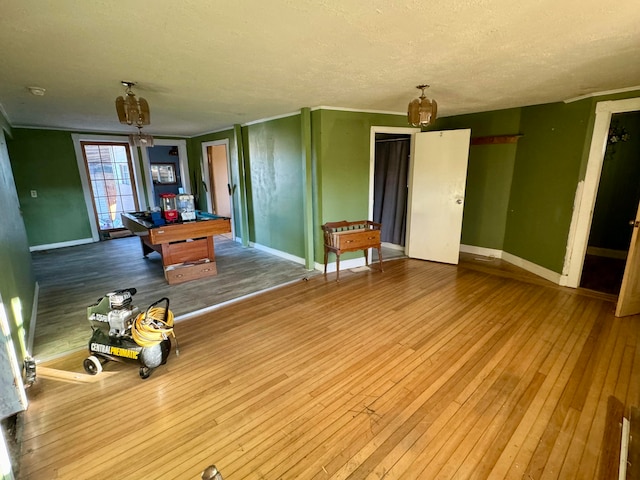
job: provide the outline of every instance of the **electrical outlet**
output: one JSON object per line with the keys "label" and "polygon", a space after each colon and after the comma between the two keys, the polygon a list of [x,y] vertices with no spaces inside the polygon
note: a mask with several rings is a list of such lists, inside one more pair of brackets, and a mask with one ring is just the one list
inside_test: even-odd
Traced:
{"label": "electrical outlet", "polygon": [[37,196],[37,191],[35,190],[31,190],[30,193],[32,198],[37,198],[38,194]]}

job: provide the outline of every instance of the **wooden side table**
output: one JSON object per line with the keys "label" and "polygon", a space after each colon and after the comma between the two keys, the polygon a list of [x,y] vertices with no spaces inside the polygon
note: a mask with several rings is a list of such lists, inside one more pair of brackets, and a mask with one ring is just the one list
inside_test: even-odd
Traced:
{"label": "wooden side table", "polygon": [[342,253],[362,250],[364,253],[366,265],[369,266],[367,252],[368,248],[376,248],[378,252],[380,271],[383,271],[380,234],[381,224],[367,220],[350,222],[346,221],[324,223],[322,227],[324,234],[324,274],[326,274],[329,252],[333,252],[336,256],[336,281],[339,281],[340,256]]}

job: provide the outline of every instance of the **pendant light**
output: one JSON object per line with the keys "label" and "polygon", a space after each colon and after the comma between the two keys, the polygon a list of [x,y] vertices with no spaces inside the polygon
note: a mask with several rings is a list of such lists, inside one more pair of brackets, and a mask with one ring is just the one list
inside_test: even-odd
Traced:
{"label": "pendant light", "polygon": [[430,87],[428,85],[424,84],[415,87],[422,90],[422,93],[420,97],[413,100],[409,103],[407,114],[409,123],[415,127],[424,127],[431,124],[435,121],[437,114],[437,101],[427,99],[425,95],[425,89]]}
{"label": "pendant light", "polygon": [[132,82],[121,81],[122,85],[126,87],[125,92],[125,96],[118,96],[115,102],[116,109],[120,123],[130,125],[134,125],[138,126],[150,124],[150,115],[149,106],[146,100],[141,97],[137,99],[131,88],[136,84]]}
{"label": "pendant light", "polygon": [[150,114],[148,102],[142,97],[137,98],[131,89],[136,84],[133,82],[121,81],[122,85],[125,86],[125,95],[117,97],[115,103],[119,121],[123,124],[131,125],[135,125],[139,131],[135,134],[129,135],[129,141],[132,146],[153,147],[154,143],[152,135],[142,133],[142,126],[150,124]]}

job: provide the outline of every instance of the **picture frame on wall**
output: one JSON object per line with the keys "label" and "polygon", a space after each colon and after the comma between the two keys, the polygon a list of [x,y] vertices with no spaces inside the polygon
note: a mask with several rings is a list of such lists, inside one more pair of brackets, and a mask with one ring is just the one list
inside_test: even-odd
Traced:
{"label": "picture frame on wall", "polygon": [[150,165],[151,171],[152,180],[154,184],[159,184],[164,185],[177,183],[177,178],[174,164],[166,163],[155,163]]}

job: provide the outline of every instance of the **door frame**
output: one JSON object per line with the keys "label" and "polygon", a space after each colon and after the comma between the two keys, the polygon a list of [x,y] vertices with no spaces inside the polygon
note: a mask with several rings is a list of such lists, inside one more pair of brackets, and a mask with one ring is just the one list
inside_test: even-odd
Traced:
{"label": "door frame", "polygon": [[[373,220],[375,175],[375,162],[376,158],[375,151],[375,141],[377,133],[386,134],[401,134],[410,136],[410,151],[413,151],[415,134],[421,132],[421,128],[409,127],[399,127],[377,126],[372,126],[370,132],[370,157],[369,180],[369,196],[368,219]],[[411,170],[413,163],[413,157],[410,155],[409,166],[409,171]],[[404,248],[402,249],[403,253],[406,252],[407,245],[405,244]]]}
{"label": "door frame", "polygon": [[[231,161],[230,157],[229,138],[220,140],[205,142],[201,143],[202,153],[200,162],[202,181],[205,185],[208,193],[205,195],[206,201],[207,211],[212,214],[212,202],[211,195],[212,189],[210,183],[210,173],[208,163],[208,154],[207,149],[210,147],[224,145],[226,150],[227,178],[227,183],[233,187]],[[233,218],[234,214],[234,203],[233,192],[230,196],[230,208],[232,235],[232,238],[235,239],[235,230]]]}
{"label": "door frame", "polygon": [[584,180],[578,183],[575,195],[574,208],[570,227],[562,276],[560,280],[560,285],[576,288],[579,286],[586,253],[593,215],[607,143],[607,139],[612,115],[616,113],[624,113],[640,110],[640,98],[632,98],[628,99],[597,102],[595,109],[595,117],[593,131]]}
{"label": "door frame", "polygon": [[99,231],[93,205],[93,199],[86,168],[81,142],[92,143],[125,143],[129,145],[131,155],[134,178],[136,189],[138,204],[140,208],[146,210],[147,206],[142,178],[144,178],[140,169],[140,165],[137,148],[132,148],[129,142],[129,136],[96,135],[88,134],[71,134],[73,141],[77,164],[81,182],[86,209],[91,230],[92,238],[94,242],[100,241]]}
{"label": "door frame", "polygon": [[[190,181],[186,144],[186,140],[182,139],[154,139],[154,146],[178,146],[178,154],[181,183],[185,193],[192,193]],[[151,166],[148,152],[148,148],[154,147],[140,147],[143,167],[145,174],[145,184],[147,193],[149,208],[156,208],[154,190],[151,174]]]}

